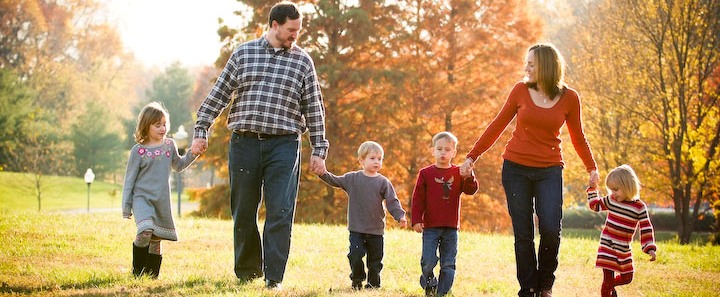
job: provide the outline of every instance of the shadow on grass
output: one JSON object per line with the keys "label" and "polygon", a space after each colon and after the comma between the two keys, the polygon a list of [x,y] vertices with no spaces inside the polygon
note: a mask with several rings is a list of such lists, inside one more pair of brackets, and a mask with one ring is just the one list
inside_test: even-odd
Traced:
{"label": "shadow on grass", "polygon": [[10,285],[4,282],[0,286],[0,294],[39,296],[47,295],[79,296],[169,296],[218,295],[231,295],[242,296],[246,295],[259,296],[289,296],[306,297],[332,295],[334,290],[327,291],[315,289],[300,292],[291,288],[285,288],[281,291],[270,291],[249,283],[241,283],[231,280],[212,280],[196,277],[180,281],[165,282],[146,279],[129,279],[125,277],[110,277],[106,278],[94,278],[84,282],[70,283],[59,285],[42,285],[35,287],[16,285]]}

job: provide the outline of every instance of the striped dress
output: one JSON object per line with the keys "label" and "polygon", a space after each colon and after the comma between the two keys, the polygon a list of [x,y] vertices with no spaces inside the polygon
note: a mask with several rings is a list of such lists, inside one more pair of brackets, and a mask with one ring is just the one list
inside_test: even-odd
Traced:
{"label": "striped dress", "polygon": [[597,189],[588,189],[588,204],[590,209],[596,212],[603,211],[608,211],[605,225],[602,231],[598,251],[596,262],[596,267],[612,270],[623,274],[633,272],[634,268],[630,244],[637,227],[640,231],[640,239],[643,252],[648,253],[653,250],[658,250],[655,243],[653,227],[649,219],[646,205],[641,200],[625,201],[621,202],[613,199],[609,196],[599,197]]}

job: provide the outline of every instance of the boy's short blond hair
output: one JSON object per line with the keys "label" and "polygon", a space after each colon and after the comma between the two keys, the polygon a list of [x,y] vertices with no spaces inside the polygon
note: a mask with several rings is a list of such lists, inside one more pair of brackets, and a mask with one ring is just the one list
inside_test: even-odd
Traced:
{"label": "boy's short blond hair", "polygon": [[362,143],[358,149],[357,153],[359,159],[364,159],[368,154],[370,151],[378,152],[383,156],[384,156],[384,152],[383,148],[379,143],[372,141],[364,141],[366,142]]}
{"label": "boy's short blond hair", "polygon": [[633,169],[629,165],[626,164],[619,166],[610,171],[606,177],[606,181],[605,184],[609,191],[612,188],[619,188],[626,196],[632,200],[639,198],[639,193],[641,186],[639,179]]}
{"label": "boy's short blond hair", "polygon": [[434,147],[438,140],[445,138],[452,142],[455,146],[456,148],[458,144],[458,139],[455,135],[450,132],[446,131],[444,131],[436,134],[432,139],[432,144]]}

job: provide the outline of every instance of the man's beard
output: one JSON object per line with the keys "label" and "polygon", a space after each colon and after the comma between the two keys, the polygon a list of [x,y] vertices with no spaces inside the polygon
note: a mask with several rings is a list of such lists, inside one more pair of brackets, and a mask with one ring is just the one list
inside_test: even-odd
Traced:
{"label": "man's beard", "polygon": [[285,39],[282,43],[282,47],[287,50],[291,49],[295,41],[294,38],[292,41],[288,39]]}

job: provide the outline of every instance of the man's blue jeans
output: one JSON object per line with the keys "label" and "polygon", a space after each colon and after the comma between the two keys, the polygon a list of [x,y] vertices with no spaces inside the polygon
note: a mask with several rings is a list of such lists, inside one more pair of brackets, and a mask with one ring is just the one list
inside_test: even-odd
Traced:
{"label": "man's blue jeans", "polygon": [[[456,266],[456,261],[458,250],[458,230],[454,228],[444,227],[439,227],[435,228],[425,228],[423,231],[423,240],[421,264],[422,275],[420,279],[421,287],[437,285],[437,295],[446,295],[451,289],[454,281]],[[440,263],[439,279],[435,278],[433,270],[437,265],[439,259]]]}
{"label": "man's blue jeans", "polygon": [[[367,284],[378,289],[381,285],[380,273],[383,267],[382,261],[384,253],[384,239],[382,235],[376,235],[354,232],[350,231],[349,240],[350,244],[348,257],[351,270],[350,279],[355,283],[364,281],[367,276]],[[367,275],[364,267],[363,258],[367,254]]]}
{"label": "man's blue jeans", "polygon": [[[300,162],[300,140],[299,135],[276,136],[264,139],[232,133],[229,148],[229,166],[231,209],[234,222],[234,253],[235,257],[234,268],[237,277],[241,279],[250,279],[264,275],[266,280],[282,282],[289,254],[291,232],[294,216],[299,182]],[[259,209],[263,200],[266,208],[266,217],[261,243],[257,222]]]}
{"label": "man's blue jeans", "polygon": [[[554,273],[558,266],[558,256],[561,234],[561,229],[563,194],[563,185],[562,166],[556,166],[544,168],[528,167],[507,160],[503,162],[502,181],[506,196],[514,233],[517,276],[520,286],[519,296],[525,296],[538,291],[552,288],[555,278]],[[534,241],[534,220],[533,213],[537,214],[540,239],[539,250],[536,257]]]}

